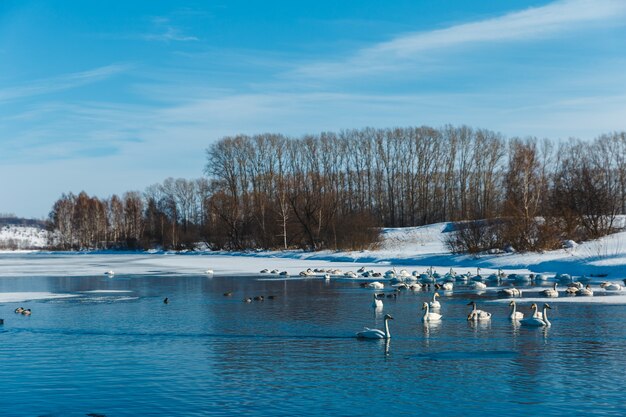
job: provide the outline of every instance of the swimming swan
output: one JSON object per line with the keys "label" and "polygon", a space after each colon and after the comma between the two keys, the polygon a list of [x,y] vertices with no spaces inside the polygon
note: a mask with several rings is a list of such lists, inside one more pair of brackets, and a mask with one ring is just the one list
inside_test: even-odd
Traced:
{"label": "swimming swan", "polygon": [[376,309],[382,309],[383,307],[383,302],[382,300],[377,298],[377,294],[373,294],[373,299],[372,307]]}
{"label": "swimming swan", "polygon": [[441,305],[439,301],[437,301],[437,297],[439,297],[439,295],[436,291],[433,295],[432,301],[429,302],[428,306],[433,309],[437,309],[441,308]]}
{"label": "swimming swan", "polygon": [[428,303],[424,302],[423,305],[422,310],[425,310],[423,317],[423,321],[425,322],[440,321],[442,317],[442,315],[438,313],[433,312],[429,312],[429,307]]}
{"label": "swimming swan", "polygon": [[533,303],[531,307],[534,311],[533,316],[522,320],[520,322],[521,325],[531,327],[547,327],[551,326],[551,324],[547,317],[547,309],[552,309],[548,304],[544,304],[543,309],[543,314],[539,314],[537,310],[537,305]]}
{"label": "swimming swan", "polygon": [[388,314],[387,313],[384,317],[385,332],[378,329],[370,329],[366,327],[363,331],[356,333],[356,338],[373,339],[390,339],[391,335],[389,331],[388,322],[389,320],[393,320],[393,317]]}
{"label": "swimming swan", "polygon": [[472,302],[468,303],[468,305],[472,305],[473,309],[468,316],[467,319],[476,321],[477,320],[490,320],[492,315],[489,313],[485,311],[476,309],[476,304],[473,300]]}
{"label": "swimming swan", "polygon": [[524,314],[520,312],[516,311],[516,305],[515,301],[511,301],[509,304],[511,307],[511,313],[509,316],[510,319],[515,321],[518,320],[522,320],[524,316]]}
{"label": "swimming swan", "polygon": [[552,289],[546,289],[541,292],[541,293],[547,297],[555,298],[558,297],[558,292],[556,288],[557,288],[558,283],[555,282]]}

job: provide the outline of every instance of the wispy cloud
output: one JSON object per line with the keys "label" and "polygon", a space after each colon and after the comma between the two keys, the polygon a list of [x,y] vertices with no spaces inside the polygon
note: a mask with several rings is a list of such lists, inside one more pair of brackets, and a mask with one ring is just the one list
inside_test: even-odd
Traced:
{"label": "wispy cloud", "polygon": [[315,78],[325,78],[344,77],[360,74],[368,74],[401,68],[408,64],[415,63],[424,52],[439,51],[472,44],[533,40],[580,29],[584,27],[602,22],[612,21],[624,23],[626,15],[626,2],[622,0],[562,0],[540,7],[531,8],[489,19],[456,25],[443,29],[421,32],[406,33],[389,40],[361,49],[345,60],[309,64],[296,70],[297,75]]}
{"label": "wispy cloud", "polygon": [[154,26],[154,32],[140,35],[140,38],[147,41],[157,41],[166,42],[177,41],[181,42],[196,41],[200,40],[197,37],[183,34],[181,30],[173,25],[171,23],[169,18],[160,16],[152,18],[152,22]]}
{"label": "wispy cloud", "polygon": [[75,88],[104,80],[129,69],[130,65],[120,64],[114,64],[85,71],[66,74],[61,76],[30,81],[27,85],[3,88],[0,87],[0,103],[29,97],[53,93]]}

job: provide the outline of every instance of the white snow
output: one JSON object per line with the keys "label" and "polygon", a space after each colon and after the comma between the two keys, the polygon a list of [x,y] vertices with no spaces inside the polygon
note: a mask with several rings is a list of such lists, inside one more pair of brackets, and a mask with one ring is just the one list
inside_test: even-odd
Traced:
{"label": "white snow", "polygon": [[43,229],[35,227],[25,226],[8,225],[0,227],[0,250],[21,250],[45,248],[48,243],[48,237],[49,233]]}
{"label": "white snow", "polygon": [[[574,276],[608,274],[607,278],[595,277],[594,281],[626,279],[626,232],[621,232],[593,241],[572,245],[567,248],[541,253],[505,253],[476,256],[451,254],[444,243],[451,229],[449,222],[420,227],[385,229],[382,242],[376,250],[343,252],[331,251],[312,252],[296,251],[254,251],[238,253],[220,252],[189,252],[182,254],[155,251],[136,253],[103,252],[83,253],[53,252],[0,252],[0,277],[21,276],[99,276],[103,279],[117,279],[136,274],[196,274],[205,276],[208,269],[214,270],[215,274],[256,274],[263,269],[287,271],[292,279],[307,268],[339,268],[342,272],[355,271],[361,266],[383,273],[392,266],[422,273],[429,267],[442,274],[453,268],[458,272],[475,272],[477,267],[481,267],[481,273],[487,275],[501,268],[507,273],[542,273],[550,276],[557,273],[567,273]],[[43,244],[43,240],[36,240],[33,232],[31,246]],[[15,228],[1,236],[17,236]],[[116,271],[113,277],[105,277],[104,273],[110,270]],[[267,274],[264,279],[278,278],[278,275]]]}

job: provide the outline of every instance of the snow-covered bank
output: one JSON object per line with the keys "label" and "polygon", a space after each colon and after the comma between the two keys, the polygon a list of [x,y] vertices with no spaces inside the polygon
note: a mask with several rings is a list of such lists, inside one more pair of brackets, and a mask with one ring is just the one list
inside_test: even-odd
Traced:
{"label": "snow-covered bank", "polygon": [[116,252],[94,253],[54,253],[44,252],[22,253],[0,253],[0,276],[70,276],[101,275],[110,270],[114,271],[116,276],[138,274],[202,274],[210,268],[217,274],[252,274],[264,269],[287,271],[292,277],[307,268],[338,268],[344,271],[355,270],[362,266],[382,273],[394,266],[422,272],[430,266],[442,274],[452,267],[461,272],[479,267],[487,274],[501,268],[508,273],[567,273],[573,275],[607,275],[609,279],[626,278],[626,232],[618,233],[598,240],[575,245],[570,248],[542,253],[513,253],[486,255],[478,257],[451,254],[445,244],[446,235],[452,231],[449,222],[419,227],[385,230],[379,250],[346,252],[323,251],[319,252],[289,251],[226,252],[160,253],[122,253]]}
{"label": "snow-covered bank", "polygon": [[19,250],[38,249],[45,248],[48,244],[48,232],[42,228],[29,226],[10,225],[0,226],[0,250]]}

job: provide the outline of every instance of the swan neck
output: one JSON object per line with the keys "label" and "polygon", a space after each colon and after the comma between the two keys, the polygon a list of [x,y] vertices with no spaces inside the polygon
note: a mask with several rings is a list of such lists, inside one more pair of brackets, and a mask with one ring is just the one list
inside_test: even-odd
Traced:
{"label": "swan neck", "polygon": [[385,322],[385,338],[388,339],[390,338],[390,333],[388,324],[389,320],[390,319],[385,319],[384,324]]}
{"label": "swan neck", "polygon": [[551,324],[549,320],[548,321],[547,312],[547,308],[544,307],[543,310],[543,320],[547,326],[550,326]]}

